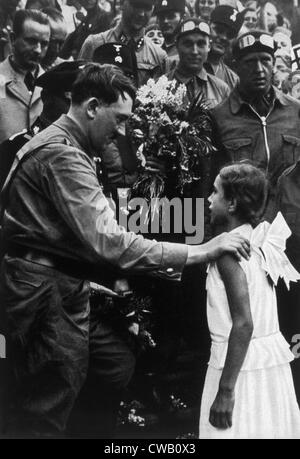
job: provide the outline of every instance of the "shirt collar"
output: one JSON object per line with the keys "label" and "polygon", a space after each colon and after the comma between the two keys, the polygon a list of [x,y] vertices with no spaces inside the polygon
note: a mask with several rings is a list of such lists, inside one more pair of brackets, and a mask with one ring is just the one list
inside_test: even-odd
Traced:
{"label": "shirt collar", "polygon": [[78,147],[79,149],[84,151],[89,157],[93,157],[95,155],[91,146],[87,135],[82,128],[81,125],[67,115],[62,115],[53,125],[57,126],[61,129],[66,132],[71,139],[72,146]]}
{"label": "shirt collar", "polygon": [[[245,101],[243,99],[237,87],[232,93],[230,97],[230,100],[231,110],[233,114],[236,114],[241,110],[242,106],[248,106],[249,104]],[[288,105],[288,102],[286,98],[283,93],[276,88],[276,87],[272,86],[272,92],[273,90],[275,104],[280,104],[278,105],[284,106]]]}
{"label": "shirt collar", "polygon": [[[129,40],[134,39],[137,45],[137,48],[141,47],[144,41],[145,29],[143,28],[138,35],[134,37],[130,37],[124,30],[123,25],[121,20],[117,25],[114,30],[117,37],[117,41],[119,41],[125,44],[127,44]],[[139,43],[141,43],[140,47]]]}
{"label": "shirt collar", "polygon": [[[17,65],[13,58],[13,55],[10,55],[9,58],[9,62],[13,70],[17,73],[25,76],[28,72]],[[32,74],[34,78],[37,78],[39,76],[40,70],[40,66],[38,66],[32,71],[30,71]]]}
{"label": "shirt collar", "polygon": [[203,67],[202,69],[199,73],[193,76],[187,76],[181,73],[178,66],[177,66],[175,70],[174,75],[179,82],[183,84],[188,84],[194,78],[201,80],[201,82],[207,82],[208,80],[208,76],[206,71]]}

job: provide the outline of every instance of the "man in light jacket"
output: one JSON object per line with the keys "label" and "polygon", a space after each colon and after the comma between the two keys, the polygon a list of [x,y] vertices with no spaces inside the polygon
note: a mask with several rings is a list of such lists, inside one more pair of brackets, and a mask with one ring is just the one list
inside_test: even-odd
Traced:
{"label": "man in light jacket", "polygon": [[41,88],[35,88],[35,79],[43,73],[40,63],[45,56],[48,48],[50,37],[50,26],[47,16],[38,11],[30,10],[21,10],[16,13],[14,21],[12,38],[13,48],[13,52],[0,66],[0,143],[9,138],[14,134],[24,129],[29,129],[42,110],[41,93]]}

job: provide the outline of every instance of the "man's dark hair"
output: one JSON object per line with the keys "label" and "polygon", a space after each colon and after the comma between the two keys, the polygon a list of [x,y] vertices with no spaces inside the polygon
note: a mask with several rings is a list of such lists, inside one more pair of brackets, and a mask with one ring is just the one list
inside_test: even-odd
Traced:
{"label": "man's dark hair", "polygon": [[121,94],[123,98],[126,92],[133,100],[135,98],[136,90],[129,78],[125,76],[121,69],[113,65],[109,65],[91,64],[86,65],[74,83],[72,93],[72,103],[75,105],[79,105],[90,98],[95,97],[102,101],[105,104],[109,105],[116,102]]}
{"label": "man's dark hair", "polygon": [[38,23],[42,25],[46,25],[50,26],[49,21],[47,16],[41,12],[37,10],[18,10],[15,15],[14,20],[13,27],[13,31],[15,35],[15,37],[19,37],[23,32],[23,27],[26,20],[30,20]]}
{"label": "man's dark hair", "polygon": [[27,0],[25,7],[25,9],[37,9],[37,6],[39,10],[40,10],[47,7],[51,6],[49,0]]}
{"label": "man's dark hair", "polygon": [[264,212],[267,197],[268,183],[264,172],[253,165],[250,162],[242,161],[240,162],[231,164],[221,169],[220,174],[225,199],[236,199],[237,205],[236,212],[244,221],[254,226],[258,224]]}
{"label": "man's dark hair", "polygon": [[56,9],[52,7],[46,7],[41,10],[42,12],[55,22],[65,22],[65,19],[62,13]]}

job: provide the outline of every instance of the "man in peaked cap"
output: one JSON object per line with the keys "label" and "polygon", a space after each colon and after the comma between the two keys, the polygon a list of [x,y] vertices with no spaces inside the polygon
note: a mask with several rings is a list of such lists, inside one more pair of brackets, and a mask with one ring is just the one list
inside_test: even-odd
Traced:
{"label": "man in peaked cap", "polygon": [[154,10],[155,0],[122,0],[122,13],[120,23],[115,27],[103,33],[89,36],[83,46],[79,57],[86,60],[91,60],[96,49],[106,43],[116,43],[125,44],[130,47],[136,55],[138,71],[138,86],[141,86],[147,82],[149,78],[155,78],[160,76],[166,72],[167,53],[157,45],[153,43],[151,39],[145,36],[145,28],[148,24]]}
{"label": "man in peaked cap", "polygon": [[216,76],[225,82],[232,91],[238,82],[238,77],[224,62],[224,58],[230,49],[232,39],[236,38],[242,26],[244,15],[228,5],[222,5],[214,9],[211,15],[211,21],[210,25],[211,31],[211,49],[209,53],[207,62],[205,65],[206,70],[211,74]]}
{"label": "man in peaked cap", "polygon": [[242,160],[247,159],[252,161],[254,165],[266,171],[270,185],[269,198],[265,214],[267,220],[272,221],[274,215],[276,187],[278,178],[286,168],[294,164],[300,156],[300,124],[299,115],[300,103],[289,96],[283,94],[272,85],[274,68],[276,45],[272,36],[266,32],[256,30],[242,35],[236,39],[233,45],[233,58],[235,59],[237,72],[240,80],[238,85],[225,102],[213,110],[212,114],[217,128],[215,135],[219,140],[219,148],[223,153],[219,155],[225,162]]}
{"label": "man in peaked cap", "polygon": [[176,37],[178,32],[180,28],[180,24],[183,19],[185,12],[185,0],[158,0],[156,5],[155,12],[157,16],[159,27],[163,34],[165,40],[164,47],[167,53],[169,58],[178,62],[178,54],[176,44]]}
{"label": "man in peaked cap", "polygon": [[41,96],[43,104],[43,110],[41,114],[32,126],[30,130],[25,130],[13,136],[9,139],[3,142],[0,146],[0,188],[1,190],[6,179],[17,152],[35,135],[47,127],[55,121],[63,114],[68,112],[70,104],[70,94],[72,86],[81,69],[84,65],[84,61],[75,61],[73,62],[65,62],[57,66],[40,76],[36,81],[36,86],[42,88]]}

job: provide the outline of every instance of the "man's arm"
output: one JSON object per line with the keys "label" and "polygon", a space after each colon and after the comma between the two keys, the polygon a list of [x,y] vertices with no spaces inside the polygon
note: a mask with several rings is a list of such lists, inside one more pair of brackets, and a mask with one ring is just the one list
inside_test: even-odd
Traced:
{"label": "man's arm", "polygon": [[237,235],[225,234],[210,242],[201,246],[190,247],[181,244],[161,243],[144,239],[132,232],[126,232],[124,228],[120,227],[114,217],[113,212],[99,185],[91,160],[82,152],[71,147],[65,147],[65,151],[61,153],[61,147],[55,146],[60,149],[59,154],[53,152],[51,164],[47,165],[45,188],[58,212],[73,233],[79,238],[86,249],[86,255],[89,262],[107,262],[123,270],[137,272],[142,271],[157,276],[176,280],[180,280],[182,271],[185,265],[212,261],[225,252],[247,257],[250,249],[249,244],[245,239]]}
{"label": "man's arm", "polygon": [[223,255],[218,262],[218,267],[225,286],[232,320],[232,329],[229,337],[227,354],[225,363],[219,385],[219,389],[215,400],[211,408],[209,421],[215,427],[221,429],[226,429],[232,427],[232,418],[234,406],[234,393],[236,382],[247,352],[253,331],[253,325],[251,313],[249,295],[246,275],[236,260],[231,255]]}

